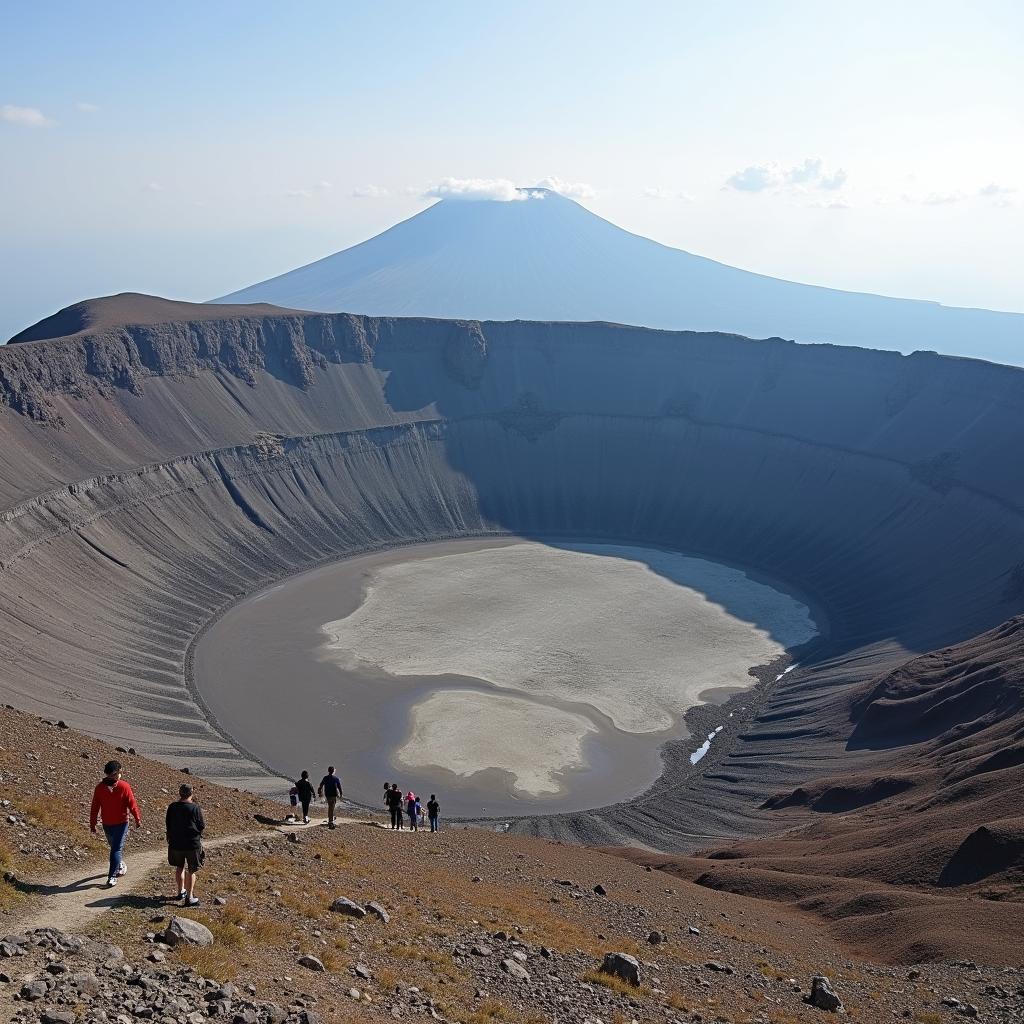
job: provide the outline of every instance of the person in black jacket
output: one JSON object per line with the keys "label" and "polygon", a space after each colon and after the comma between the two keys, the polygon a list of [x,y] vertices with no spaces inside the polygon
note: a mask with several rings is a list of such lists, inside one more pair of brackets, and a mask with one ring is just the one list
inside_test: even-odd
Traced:
{"label": "person in black jacket", "polygon": [[329,766],[327,773],[321,781],[317,791],[318,795],[323,797],[327,803],[328,817],[328,828],[335,829],[335,813],[336,803],[343,796],[341,781],[335,773],[335,766]]}
{"label": "person in black jacket", "polygon": [[309,772],[305,770],[301,772],[301,778],[295,782],[295,786],[298,798],[302,808],[303,820],[305,824],[309,824],[309,808],[311,803],[315,796],[315,791],[309,779]]}
{"label": "person in black jacket", "polygon": [[166,814],[166,835],[168,847],[168,862],[175,870],[175,876],[180,898],[185,906],[197,906],[200,901],[194,896],[195,876],[203,862],[205,856],[202,845],[202,835],[205,829],[205,823],[201,807],[194,801],[192,786],[183,783],[179,789],[179,799],[168,806]]}
{"label": "person in black jacket", "polygon": [[403,830],[403,797],[397,783],[392,783],[386,795],[387,804],[390,811],[392,829]]}

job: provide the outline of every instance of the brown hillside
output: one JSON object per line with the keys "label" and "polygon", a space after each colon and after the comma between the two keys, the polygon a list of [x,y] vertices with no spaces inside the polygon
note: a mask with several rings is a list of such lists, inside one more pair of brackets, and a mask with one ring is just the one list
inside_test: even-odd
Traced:
{"label": "brown hillside", "polygon": [[[9,983],[0,983],[0,1009],[32,1023],[65,1005],[81,1020],[100,1020],[99,1011],[147,1017],[171,989],[200,1007],[199,1018],[249,1007],[257,1024],[302,1020],[308,1010],[320,1020],[391,1019],[422,1015],[460,1024],[537,1024],[593,1020],[661,1022],[716,1020],[738,1024],[790,1024],[822,1020],[820,1011],[804,1003],[812,974],[828,974],[854,1020],[939,1019],[952,1011],[941,1000],[955,998],[993,1020],[1020,1007],[1024,978],[994,968],[930,963],[912,975],[849,953],[805,913],[681,880],[586,848],[479,830],[402,833],[357,823],[281,834],[253,818],[281,810],[257,798],[196,779],[213,836],[251,828],[249,838],[210,851],[197,886],[204,905],[186,914],[210,927],[214,946],[162,949],[152,939],[179,910],[170,895],[170,870],[124,880],[134,887],[109,894],[91,887],[99,850],[87,847],[81,863],[59,865],[46,853],[73,844],[82,849],[80,822],[95,766],[111,749],[71,731],[3,709],[0,718],[4,745],[0,767],[18,825],[4,824],[3,841],[9,849],[23,833],[31,835],[29,854],[14,853],[14,882],[4,882],[1,926],[17,940],[19,924],[46,912],[50,896],[31,890],[34,880],[74,877],[83,902],[100,902],[85,946],[54,955],[28,935],[23,954],[3,961]],[[124,758],[148,823],[154,820],[181,774],[143,757]],[[636,988],[596,971],[607,951],[629,952],[641,962],[642,984]],[[329,908],[342,895],[361,906],[376,900],[389,917],[354,918]],[[14,1002],[21,985],[42,977],[47,993],[41,1002]],[[36,824],[26,806],[40,801],[52,815]],[[75,989],[85,975],[99,978],[98,995]],[[301,956],[315,956],[325,970],[312,971],[298,962]],[[161,842],[154,828],[141,845]],[[110,942],[123,949],[124,961],[111,954]]]}
{"label": "brown hillside", "polygon": [[[1015,964],[1024,958],[1015,937],[1024,934],[1024,822],[1021,799],[1024,777],[1024,618],[1018,617],[972,640],[919,657],[864,685],[851,701],[851,747],[876,751],[879,774],[819,779],[770,798],[764,804],[776,817],[780,834],[707,849],[689,858],[663,858],[626,850],[623,855],[710,887],[788,903],[823,917],[836,937],[895,961],[947,956],[988,957]],[[792,809],[815,812],[813,822],[786,828]]]}

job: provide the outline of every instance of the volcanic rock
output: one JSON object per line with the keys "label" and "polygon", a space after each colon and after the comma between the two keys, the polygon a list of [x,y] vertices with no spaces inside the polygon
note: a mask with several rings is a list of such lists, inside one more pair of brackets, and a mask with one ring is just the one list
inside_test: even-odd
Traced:
{"label": "volcanic rock", "polygon": [[832,1012],[838,1012],[843,1010],[842,1001],[833,989],[828,978],[820,975],[811,978],[811,990],[805,1001],[817,1008]]}
{"label": "volcanic rock", "polygon": [[172,917],[162,935],[163,941],[173,947],[180,944],[206,946],[214,944],[214,937],[209,928],[199,922],[186,918]]}
{"label": "volcanic rock", "polygon": [[617,976],[638,987],[641,983],[641,971],[639,961],[634,957],[628,954],[616,952],[605,953],[600,969],[602,972]]}

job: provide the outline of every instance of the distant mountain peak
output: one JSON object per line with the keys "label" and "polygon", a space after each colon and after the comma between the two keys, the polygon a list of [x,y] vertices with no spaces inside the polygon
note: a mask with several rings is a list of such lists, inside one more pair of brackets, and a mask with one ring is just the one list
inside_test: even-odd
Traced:
{"label": "distant mountain peak", "polygon": [[294,309],[379,315],[488,320],[604,321],[675,330],[718,331],[756,337],[779,336],[805,342],[826,342],[900,351],[930,350],[1017,364],[1024,362],[1024,315],[945,307],[937,303],[847,292],[784,281],[733,268],[626,231],[546,186],[522,186],[518,192],[534,197],[525,201],[448,197],[368,240],[310,264],[214,300],[218,303],[266,302]]}

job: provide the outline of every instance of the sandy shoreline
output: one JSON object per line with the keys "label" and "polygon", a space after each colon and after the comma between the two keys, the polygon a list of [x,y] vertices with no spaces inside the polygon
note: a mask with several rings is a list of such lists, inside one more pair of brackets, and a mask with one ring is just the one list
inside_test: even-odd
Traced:
{"label": "sandy shoreline", "polygon": [[[322,660],[322,621],[343,620],[361,608],[370,576],[384,568],[456,553],[505,548],[523,542],[517,538],[473,538],[373,553],[328,565],[278,583],[229,609],[195,647],[194,679],[212,716],[245,749],[287,776],[306,768],[315,774],[327,760],[343,766],[350,797],[373,805],[384,781],[399,773],[420,788],[436,787],[447,794],[447,814],[471,817],[553,813],[628,800],[647,790],[662,771],[661,746],[688,736],[682,713],[671,716],[669,726],[642,737],[619,729],[601,710],[544,695],[552,720],[567,715],[579,722],[578,747],[547,765],[535,794],[523,793],[509,773],[497,768],[466,773],[466,761],[452,763],[453,771],[430,766],[432,759],[419,753],[420,768],[394,753],[410,741],[416,709],[442,701],[476,705],[478,721],[488,723],[480,705],[507,710],[509,696],[481,678],[450,673],[402,676],[365,663],[352,672]],[[745,664],[736,683],[747,684]],[[722,699],[711,692],[704,699]],[[450,739],[458,743],[457,728]]]}

